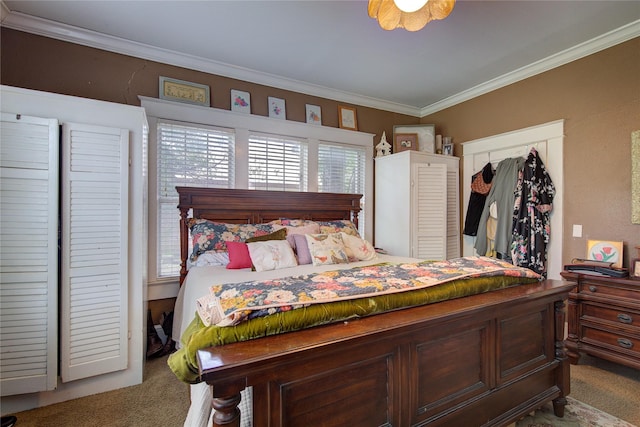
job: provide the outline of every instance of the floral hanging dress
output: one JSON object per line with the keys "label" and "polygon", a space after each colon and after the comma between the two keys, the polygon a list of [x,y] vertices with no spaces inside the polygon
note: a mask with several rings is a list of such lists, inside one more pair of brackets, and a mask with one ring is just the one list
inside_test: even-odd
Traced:
{"label": "floral hanging dress", "polygon": [[528,268],[546,277],[547,246],[550,238],[550,213],[552,209],[552,203],[555,193],[555,188],[550,176],[547,172],[543,162],[539,157],[536,149],[532,148],[519,175],[515,193],[513,224],[513,237],[511,247],[512,261],[514,265]]}

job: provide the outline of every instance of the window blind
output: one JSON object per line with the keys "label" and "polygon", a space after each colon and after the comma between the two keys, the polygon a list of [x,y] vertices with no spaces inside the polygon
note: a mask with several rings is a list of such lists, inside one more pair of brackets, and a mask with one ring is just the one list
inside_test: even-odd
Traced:
{"label": "window blind", "polygon": [[296,138],[258,133],[251,133],[248,142],[248,166],[249,174],[248,179],[249,189],[284,191],[307,191],[307,145],[306,140]]}
{"label": "window blind", "polygon": [[[365,194],[365,167],[366,151],[364,147],[342,144],[321,142],[318,147],[318,191],[325,192],[361,194]],[[361,234],[363,234],[364,226],[364,206],[365,202],[364,197],[361,200],[362,209],[359,216],[359,226]]]}
{"label": "window blind", "polygon": [[234,188],[234,156],[235,134],[233,129],[220,128],[166,121],[159,121],[157,128],[158,157],[157,161],[158,219],[157,278],[179,275],[180,265],[179,228],[178,196],[175,186],[194,186],[214,188]]}

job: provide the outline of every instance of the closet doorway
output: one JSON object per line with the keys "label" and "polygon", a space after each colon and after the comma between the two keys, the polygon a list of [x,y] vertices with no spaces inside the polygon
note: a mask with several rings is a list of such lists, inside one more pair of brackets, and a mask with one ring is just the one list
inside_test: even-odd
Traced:
{"label": "closet doorway", "polygon": [[[470,186],[473,173],[480,171],[489,161],[495,169],[500,161],[507,158],[518,157],[526,158],[530,150],[535,147],[547,170],[554,184],[556,191],[550,216],[550,241],[548,246],[547,277],[551,279],[561,279],[560,274],[562,270],[563,224],[563,152],[564,120],[556,121],[488,137],[462,143],[463,161],[462,197],[463,203],[462,217],[464,221],[468,207],[471,190]],[[462,244],[463,256],[471,256],[476,255],[474,247],[476,237],[463,235]]]}

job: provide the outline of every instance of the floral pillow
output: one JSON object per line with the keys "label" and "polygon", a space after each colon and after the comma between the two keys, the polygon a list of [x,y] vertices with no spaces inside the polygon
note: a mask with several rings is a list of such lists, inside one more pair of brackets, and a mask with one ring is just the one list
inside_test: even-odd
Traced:
{"label": "floral pillow", "polygon": [[334,264],[349,263],[341,233],[332,233],[330,234],[311,234],[305,235],[309,249],[313,266]]}
{"label": "floral pillow", "polygon": [[293,219],[281,218],[279,221],[280,225],[286,226],[297,227],[305,226],[310,225],[317,224],[316,222],[312,220],[302,219]]}
{"label": "floral pillow", "polygon": [[357,236],[353,236],[343,232],[341,233],[345,247],[345,251],[350,261],[361,261],[375,259],[377,255],[373,246],[371,243]]}
{"label": "floral pillow", "polygon": [[290,244],[285,240],[272,240],[268,241],[260,241],[247,243],[248,248],[251,260],[257,272],[293,267],[297,265],[296,259]]}
{"label": "floral pillow", "polygon": [[335,220],[333,221],[323,221],[319,222],[321,234],[326,234],[343,232],[347,234],[355,236],[359,236],[358,230],[355,226],[352,221],[348,220]]}
{"label": "floral pillow", "polygon": [[198,256],[208,251],[223,252],[228,252],[225,241],[244,241],[249,238],[268,234],[274,231],[273,226],[268,224],[233,224],[216,222],[203,219],[190,219],[187,224],[190,229],[192,238],[193,248],[191,256],[191,261],[195,261]]}

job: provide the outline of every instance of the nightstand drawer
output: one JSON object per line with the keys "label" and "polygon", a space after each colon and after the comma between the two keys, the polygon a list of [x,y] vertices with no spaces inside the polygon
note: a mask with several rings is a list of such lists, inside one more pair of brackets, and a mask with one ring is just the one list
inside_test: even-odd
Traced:
{"label": "nightstand drawer", "polygon": [[604,284],[585,281],[584,283],[580,283],[579,292],[585,295],[591,295],[606,298],[621,298],[637,300],[640,290],[640,288],[636,289],[630,289],[614,286],[608,286]]}
{"label": "nightstand drawer", "polygon": [[593,321],[593,318],[618,324],[636,328],[638,333],[640,333],[640,313],[619,308],[614,306],[606,307],[584,303],[582,307],[582,315],[584,319]]}
{"label": "nightstand drawer", "polygon": [[589,327],[583,325],[581,341],[591,344],[622,352],[630,355],[634,357],[640,357],[640,339],[636,337],[606,331]]}

